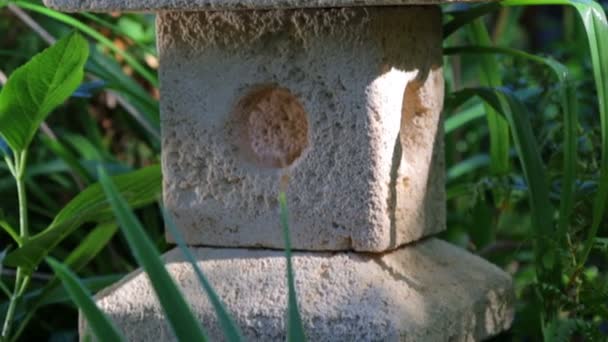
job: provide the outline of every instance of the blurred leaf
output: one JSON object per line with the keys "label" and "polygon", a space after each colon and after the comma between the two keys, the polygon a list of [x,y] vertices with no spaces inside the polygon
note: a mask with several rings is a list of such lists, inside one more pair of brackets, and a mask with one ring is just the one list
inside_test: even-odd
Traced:
{"label": "blurred leaf", "polygon": [[66,290],[70,295],[72,299],[78,306],[81,313],[85,316],[88,323],[88,328],[92,329],[99,340],[114,341],[124,341],[125,339],[105,314],[100,310],[92,299],[86,288],[82,285],[78,279],[67,267],[51,258],[47,258],[47,263],[51,266],[55,273],[62,281]]}
{"label": "blurred leaf", "polygon": [[458,129],[473,121],[483,117],[485,114],[484,106],[480,103],[477,103],[458,112],[454,114],[449,116],[445,121],[444,128],[445,134],[449,134]]}
{"label": "blurred leaf", "polygon": [[94,81],[82,83],[71,96],[78,98],[91,98],[94,92],[104,88],[106,86],[106,82],[102,80],[94,80]]}
{"label": "blurred leaf", "polygon": [[483,46],[461,46],[444,49],[444,54],[503,54],[518,58],[522,58],[548,67],[553,73],[558,82],[557,87],[560,94],[559,99],[563,117],[564,117],[563,170],[560,204],[558,230],[556,236],[562,239],[561,244],[565,244],[565,238],[568,232],[571,214],[573,209],[574,203],[577,157],[577,131],[578,122],[577,118],[578,110],[576,92],[576,88],[569,71],[565,66],[551,58],[546,58],[530,54],[519,50],[501,47]]}
{"label": "blurred leaf", "polygon": [[448,169],[447,174],[447,178],[448,182],[452,181],[464,175],[469,174],[475,170],[490,164],[490,157],[486,154],[478,154],[462,161],[453,166]]}
{"label": "blurred leaf", "polygon": [[131,55],[117,46],[110,40],[92,28],[72,17],[66,14],[62,13],[56,11],[37,4],[25,1],[14,1],[14,4],[24,9],[32,11],[52,18],[72,27],[93,38],[102,45],[105,46],[124,59],[126,63],[130,65],[133,69],[154,86],[158,88],[158,80],[156,76],[151,73]]}
{"label": "blurred leaf", "polygon": [[81,164],[77,157],[58,140],[43,136],[41,139],[45,146],[55,153],[59,157],[70,167],[72,171],[76,173],[80,178],[88,183],[92,182],[93,178],[89,173]]}
{"label": "blurred leaf", "polygon": [[[486,117],[490,134],[490,167],[493,174],[504,174],[508,172],[510,168],[509,151],[510,147],[509,130],[508,124],[504,118],[498,114],[494,108],[489,105],[485,104]],[[500,87],[502,83],[500,72],[500,68],[494,56],[488,55],[483,55],[479,57],[480,61],[479,65],[480,69],[480,85],[488,87]],[[475,43],[481,45],[491,45],[492,43],[484,23],[478,19],[468,25],[470,38]]]}
{"label": "blurred leaf", "polygon": [[186,259],[191,264],[200,283],[208,297],[215,311],[225,337],[227,341],[237,342],[243,340],[240,330],[226,310],[225,306],[214,290],[198,265],[196,259],[187,246],[181,234],[175,225],[169,213],[163,208],[162,210],[168,231],[174,239]]}
{"label": "blurred leaf", "polygon": [[118,230],[118,227],[115,222],[107,222],[99,225],[92,230],[77,246],[64,261],[64,264],[74,270],[79,270],[91,261],[102,249],[106,247],[108,243]]}
{"label": "blurred leaf", "polygon": [[285,251],[287,267],[288,299],[287,341],[306,341],[306,337],[298,307],[297,296],[295,285],[295,275],[292,264],[291,242],[289,226],[289,219],[286,196],[285,192],[281,191],[279,194],[280,216],[281,222],[283,229],[285,244]]}
{"label": "blurred leaf", "polygon": [[14,241],[19,245],[21,244],[21,238],[18,233],[5,219],[1,218],[0,219],[0,228],[2,228],[5,232],[9,234]]}
{"label": "blurred leaf", "polygon": [[[529,196],[534,229],[534,242],[535,262],[540,279],[547,281],[554,280],[550,283],[559,283],[561,274],[557,261],[546,256],[555,256],[556,243],[552,240],[556,238],[553,222],[553,209],[549,197],[549,191],[548,178],[541,158],[539,149],[529,122],[529,114],[525,106],[507,91],[499,89],[483,88],[474,88],[460,91],[453,94],[452,98],[458,102],[463,102],[474,96],[479,96],[496,110],[504,115],[510,124],[515,148],[529,188]],[[551,264],[546,268],[548,258]]]}
{"label": "blurred leaf", "polygon": [[30,143],[40,124],[51,111],[66,100],[79,85],[83,77],[84,72],[83,68],[88,56],[88,43],[79,35],[74,33],[62,39],[52,46],[34,57],[27,63],[13,72],[0,93],[0,132],[10,147],[16,151],[24,151]]}
{"label": "blurred leaf", "polygon": [[119,192],[119,187],[116,186],[103,169],[99,168],[100,182],[113,210],[135,258],[147,274],[154,289],[161,305],[177,339],[183,341],[206,341],[206,336],[200,323],[192,312],[185,299],[175,283],[166,270],[161,258],[154,245],[135,216],[130,209],[126,201]]}
{"label": "blurred leaf", "polygon": [[[33,236],[20,248],[11,253],[7,258],[6,263],[12,266],[20,266],[32,271],[50,251],[85,222],[97,222],[106,221],[112,217],[112,210],[100,184],[93,184],[80,193],[61,210],[49,227],[40,233]],[[161,191],[161,170],[159,165],[154,165],[126,174],[114,177],[114,182],[120,192],[133,207],[140,207],[154,202],[158,197]]]}

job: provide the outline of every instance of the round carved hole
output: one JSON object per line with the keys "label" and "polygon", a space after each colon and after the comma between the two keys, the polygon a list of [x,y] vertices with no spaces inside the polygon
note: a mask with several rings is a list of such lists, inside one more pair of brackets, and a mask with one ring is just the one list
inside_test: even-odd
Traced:
{"label": "round carved hole", "polygon": [[302,154],[308,145],[308,120],[306,112],[300,102],[288,89],[275,86],[263,86],[253,90],[246,95],[238,102],[236,110],[236,122],[239,133],[239,146],[247,159],[261,166],[275,168],[282,168],[292,165]]}

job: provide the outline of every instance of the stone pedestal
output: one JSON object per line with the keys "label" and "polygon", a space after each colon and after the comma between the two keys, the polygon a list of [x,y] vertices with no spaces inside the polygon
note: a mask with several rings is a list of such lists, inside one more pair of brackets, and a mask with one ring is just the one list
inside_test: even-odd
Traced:
{"label": "stone pedestal", "polygon": [[[296,275],[297,294],[305,330],[310,341],[477,341],[505,330],[510,326],[512,318],[513,296],[510,277],[494,266],[483,260],[445,242],[432,238],[385,254],[302,252],[295,253],[293,259]],[[218,248],[193,248],[199,267],[203,270],[233,316],[248,341],[285,341],[287,296],[284,253],[279,251]],[[144,272],[136,271],[118,283],[97,295],[97,304],[117,323],[130,341],[170,341],[175,340]],[[203,293],[190,264],[184,260],[180,249],[174,249],[164,256],[168,270],[182,289],[194,311],[200,318],[213,341],[221,340],[223,336],[212,307]]]}
{"label": "stone pedestal", "polygon": [[[441,3],[449,1],[403,0],[200,0],[184,1],[162,0],[47,0],[47,4],[65,10],[158,10],[157,25],[160,60],[161,102],[163,144],[164,200],[179,229],[198,256],[199,262],[249,340],[265,341],[285,339],[286,290],[283,246],[277,199],[280,180],[289,178],[288,200],[293,248],[300,251],[294,258],[298,296],[305,328],[310,340],[333,341],[459,341],[480,340],[508,328],[512,318],[513,295],[509,276],[484,260],[431,237],[445,228],[443,143],[441,113],[443,100],[441,12],[437,6],[396,6],[392,5]],[[146,275],[136,272],[97,296],[97,303],[132,340],[173,340]],[[199,317],[215,339],[222,339],[214,314],[188,265],[174,249],[165,255],[167,268],[182,288]]]}

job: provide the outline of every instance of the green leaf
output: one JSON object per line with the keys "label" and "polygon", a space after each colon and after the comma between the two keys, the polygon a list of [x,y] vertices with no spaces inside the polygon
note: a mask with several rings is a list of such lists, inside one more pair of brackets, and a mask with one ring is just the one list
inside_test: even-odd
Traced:
{"label": "green leaf", "polygon": [[602,137],[602,155],[599,188],[594,202],[591,229],[590,227],[582,254],[578,261],[580,268],[584,265],[593,247],[594,239],[598,233],[599,227],[604,217],[604,213],[608,199],[608,21],[601,5],[593,0],[505,0],[497,4],[481,5],[470,11],[456,14],[453,20],[444,25],[445,37],[454,32],[460,27],[477,18],[493,11],[503,6],[561,5],[571,6],[576,9],[584,25],[589,44],[599,105]]}
{"label": "green leaf", "polygon": [[460,91],[452,95],[459,101],[467,100],[473,96],[478,96],[490,105],[498,112],[505,116],[510,126],[514,144],[529,190],[529,200],[531,208],[535,237],[534,242],[535,264],[541,281],[549,281],[549,283],[558,283],[561,275],[558,262],[553,256],[557,254],[555,251],[557,244],[552,240],[555,236],[553,220],[553,210],[549,197],[549,187],[547,174],[529,120],[529,114],[526,107],[512,95],[504,90],[487,88],[474,88]]}
{"label": "green leaf", "polygon": [[[64,261],[64,265],[70,268],[76,272],[81,269],[97,256],[100,251],[104,248],[115,234],[118,228],[114,222],[107,222],[99,225],[92,230],[68,256]],[[25,295],[26,305],[19,306],[16,313],[17,317],[21,315],[25,314],[25,318],[20,320],[18,329],[13,337],[16,341],[38,309],[43,306],[48,304],[57,303],[68,299],[59,284],[59,280],[55,277],[48,281],[42,289],[37,289]],[[122,276],[113,276],[109,278],[103,277],[91,278],[91,281],[83,281],[84,285],[90,290],[95,292],[103,288],[120,279]],[[107,279],[113,279],[115,280],[107,283]]]}
{"label": "green leaf", "polygon": [[83,78],[84,72],[84,65],[88,56],[88,43],[79,35],[74,33],[62,39],[52,46],[35,56],[30,61],[13,72],[0,93],[0,133],[12,149],[17,152],[25,150],[29,145],[41,123],[51,111],[61,104],[77,89]]}
{"label": "green leaf", "polygon": [[168,320],[178,340],[185,341],[206,341],[206,337],[200,323],[192,312],[181,292],[165,268],[160,255],[152,242],[122,196],[116,186],[103,169],[99,168],[100,182],[116,216],[122,231],[138,263],[147,274]]}
{"label": "green leaf", "polygon": [[71,252],[64,262],[69,267],[75,270],[79,270],[91,261],[108,243],[118,230],[116,223],[112,222],[107,222],[99,225],[94,229],[81,241],[74,251]]}
{"label": "green leaf", "polygon": [[42,140],[43,144],[52,151],[68,165],[82,180],[86,181],[86,183],[90,183],[93,179],[91,175],[87,171],[81,164],[77,158],[67,147],[58,140],[43,136],[41,140]]}
{"label": "green leaf", "polygon": [[102,34],[98,32],[93,28],[78,20],[69,15],[50,9],[38,4],[26,1],[14,1],[15,5],[27,10],[32,11],[56,20],[74,28],[94,39],[100,44],[106,47],[116,54],[121,56],[133,69],[154,86],[158,88],[158,78],[147,70],[135,57],[128,52],[114,44],[112,40],[109,39]]}
{"label": "green leaf", "polygon": [[[54,247],[62,241],[85,222],[106,222],[112,217],[112,210],[100,184],[93,184],[79,194],[62,209],[48,228],[27,240],[24,245],[7,256],[6,265],[23,267],[31,272]],[[131,206],[139,207],[155,202],[161,192],[161,186],[162,176],[160,166],[154,165],[132,172],[114,177],[113,180],[118,190]]]}
{"label": "green leaf", "polygon": [[578,124],[577,116],[578,110],[575,85],[568,69],[560,63],[550,58],[539,57],[519,50],[501,47],[481,46],[462,46],[458,47],[452,47],[444,49],[444,53],[448,55],[453,54],[502,54],[524,59],[537,63],[549,68],[553,73],[557,81],[561,108],[564,119],[564,139],[563,148],[564,152],[562,184],[562,190],[561,194],[557,237],[561,240],[560,244],[565,249],[567,248],[565,238],[568,232],[570,219],[574,204],[576,174],[577,154],[577,136],[576,132]]}
{"label": "green leaf", "polygon": [[100,341],[125,341],[125,339],[109,319],[97,306],[84,286],[80,282],[76,276],[64,265],[53,259],[47,258],[47,262],[62,281],[66,290],[70,295],[72,299],[77,305],[82,313],[86,318],[89,326]]}
{"label": "green leaf", "polygon": [[18,245],[21,245],[21,238],[18,233],[17,230],[12,227],[6,220],[2,219],[0,219],[0,228],[2,228],[5,232],[9,234]]}
{"label": "green leaf", "polygon": [[287,341],[306,341],[306,338],[298,306],[295,284],[295,275],[292,264],[291,242],[289,224],[289,219],[286,196],[285,192],[281,191],[279,194],[280,214],[280,218],[283,229],[285,244],[285,251],[287,266],[288,298],[288,311],[287,334]]}
{"label": "green leaf", "polygon": [[196,259],[189,249],[186,245],[183,237],[175,225],[169,213],[163,207],[162,209],[163,215],[169,232],[176,242],[185,258],[190,262],[200,283],[207,295],[215,311],[225,337],[227,341],[237,342],[243,340],[243,338],[240,330],[225,308],[225,306],[217,294],[216,294],[211,285],[196,262]]}
{"label": "green leaf", "polygon": [[[490,135],[490,167],[493,174],[505,174],[509,171],[510,167],[509,148],[510,150],[509,127],[504,117],[500,116],[491,106],[485,104],[486,116]],[[480,58],[480,82],[481,86],[492,87],[500,87],[502,84],[499,65],[494,56],[488,55],[482,55]],[[474,21],[468,26],[471,39],[477,44],[482,45],[491,45],[492,43],[484,23],[479,19]]]}

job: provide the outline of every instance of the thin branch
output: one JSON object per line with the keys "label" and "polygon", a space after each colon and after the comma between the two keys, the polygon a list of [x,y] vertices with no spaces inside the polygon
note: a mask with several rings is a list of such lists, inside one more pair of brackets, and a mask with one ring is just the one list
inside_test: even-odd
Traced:
{"label": "thin branch", "polygon": [[12,13],[28,26],[34,31],[46,42],[50,45],[54,44],[58,40],[53,37],[50,33],[43,28],[30,16],[26,12],[22,10],[14,4],[9,4],[7,7]]}

